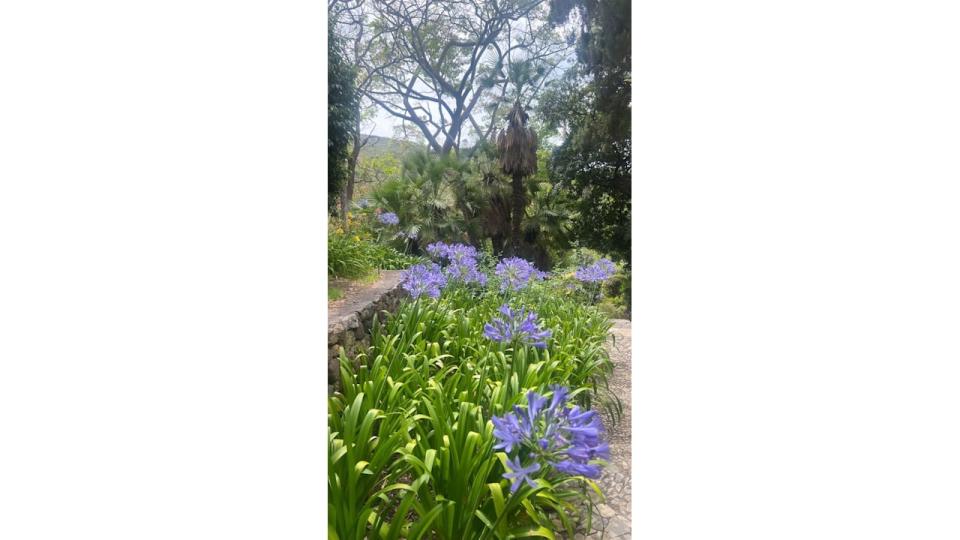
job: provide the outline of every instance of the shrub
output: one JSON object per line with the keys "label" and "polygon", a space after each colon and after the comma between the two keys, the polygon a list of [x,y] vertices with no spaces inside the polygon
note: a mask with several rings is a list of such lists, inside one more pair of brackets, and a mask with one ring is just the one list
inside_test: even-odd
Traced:
{"label": "shrub", "polygon": [[345,230],[344,223],[331,222],[328,234],[328,277],[355,279],[363,277],[376,270],[402,269],[417,262],[421,259],[407,255],[390,246],[376,240],[370,230],[358,224],[349,230]]}

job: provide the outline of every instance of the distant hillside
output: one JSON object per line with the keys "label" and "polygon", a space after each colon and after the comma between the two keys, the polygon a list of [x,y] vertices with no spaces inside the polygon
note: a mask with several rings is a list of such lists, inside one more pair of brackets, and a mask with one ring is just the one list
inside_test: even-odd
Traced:
{"label": "distant hillside", "polygon": [[361,158],[375,157],[392,152],[399,160],[407,152],[412,149],[421,149],[424,147],[419,144],[387,137],[383,137],[372,135],[367,143],[361,150],[360,154]]}

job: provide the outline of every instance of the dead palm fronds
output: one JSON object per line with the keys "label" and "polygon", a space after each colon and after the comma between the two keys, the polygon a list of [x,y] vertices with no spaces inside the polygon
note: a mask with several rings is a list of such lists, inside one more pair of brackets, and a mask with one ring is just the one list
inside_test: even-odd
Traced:
{"label": "dead palm fronds", "polygon": [[523,178],[537,172],[537,157],[538,141],[535,132],[527,126],[528,115],[518,100],[507,116],[508,126],[500,132],[497,139],[498,163],[502,172],[512,177],[512,200],[511,249],[513,254],[517,253],[520,243],[521,222],[525,206],[525,198]]}

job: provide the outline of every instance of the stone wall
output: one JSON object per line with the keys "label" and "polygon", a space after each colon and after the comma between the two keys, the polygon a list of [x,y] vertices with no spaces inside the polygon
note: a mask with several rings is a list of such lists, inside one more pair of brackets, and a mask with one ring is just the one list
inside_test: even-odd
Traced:
{"label": "stone wall", "polygon": [[397,308],[401,299],[408,294],[400,287],[401,271],[383,271],[378,281],[369,286],[364,286],[350,293],[343,300],[332,303],[328,310],[329,319],[328,326],[328,391],[332,391],[340,385],[339,360],[341,350],[345,351],[348,357],[353,357],[370,345],[370,332],[374,315],[379,314],[378,320],[383,321],[385,316],[381,311],[394,312]]}

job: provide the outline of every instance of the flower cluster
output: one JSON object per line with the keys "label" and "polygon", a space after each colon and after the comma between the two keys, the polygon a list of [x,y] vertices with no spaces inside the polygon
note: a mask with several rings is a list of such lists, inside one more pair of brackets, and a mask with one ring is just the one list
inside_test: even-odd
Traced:
{"label": "flower cluster", "polygon": [[446,284],[446,278],[440,268],[436,263],[429,266],[424,264],[419,264],[409,267],[402,275],[402,287],[410,293],[413,298],[418,298],[424,294],[433,298],[438,298],[442,289]]}
{"label": "flower cluster", "polygon": [[447,244],[443,242],[434,242],[425,248],[430,255],[439,259],[445,259],[452,263],[462,262],[468,259],[476,260],[478,256],[477,250],[472,246],[459,243],[451,244]]}
{"label": "flower cluster", "polygon": [[478,252],[474,247],[463,244],[448,244],[441,242],[435,242],[426,247],[427,252],[441,261],[445,260],[449,263],[445,270],[447,276],[452,282],[473,283],[485,286],[487,281],[487,276],[479,270],[477,262]]}
{"label": "flower cluster", "polygon": [[533,264],[524,259],[516,257],[502,259],[497,265],[495,269],[495,273],[501,280],[501,291],[512,290],[516,291],[525,288],[533,279],[545,279],[546,273],[537,270]]}
{"label": "flower cluster", "polygon": [[583,282],[594,283],[602,282],[610,278],[615,273],[616,269],[614,263],[608,259],[602,258],[591,265],[584,267],[578,268],[575,274],[576,279]]}
{"label": "flower cluster", "polygon": [[493,449],[506,451],[509,471],[503,476],[511,481],[511,492],[516,492],[525,482],[532,487],[537,487],[530,475],[547,466],[560,473],[595,478],[599,477],[601,465],[596,461],[609,459],[609,445],[602,440],[604,431],[599,416],[595,411],[581,410],[578,405],[567,409],[568,390],[564,387],[553,385],[551,400],[532,391],[527,393],[528,404],[525,410],[515,406],[512,412],[500,417],[493,417],[494,435],[498,440]]}
{"label": "flower cluster", "polygon": [[467,284],[472,283],[476,283],[481,286],[485,286],[487,282],[487,276],[478,269],[476,261],[472,259],[459,263],[453,263],[446,267],[445,271],[450,281],[457,282],[461,282]]}
{"label": "flower cluster", "polygon": [[499,310],[503,317],[494,318],[491,322],[484,325],[484,336],[494,341],[503,343],[516,341],[525,345],[531,345],[541,349],[546,347],[546,340],[552,336],[552,331],[548,329],[542,329],[538,326],[537,314],[533,312],[527,313],[522,308],[519,312],[515,312],[505,303]]}
{"label": "flower cluster", "polygon": [[379,215],[378,218],[379,222],[386,225],[399,225],[399,218],[395,213],[391,212],[386,212]]}

